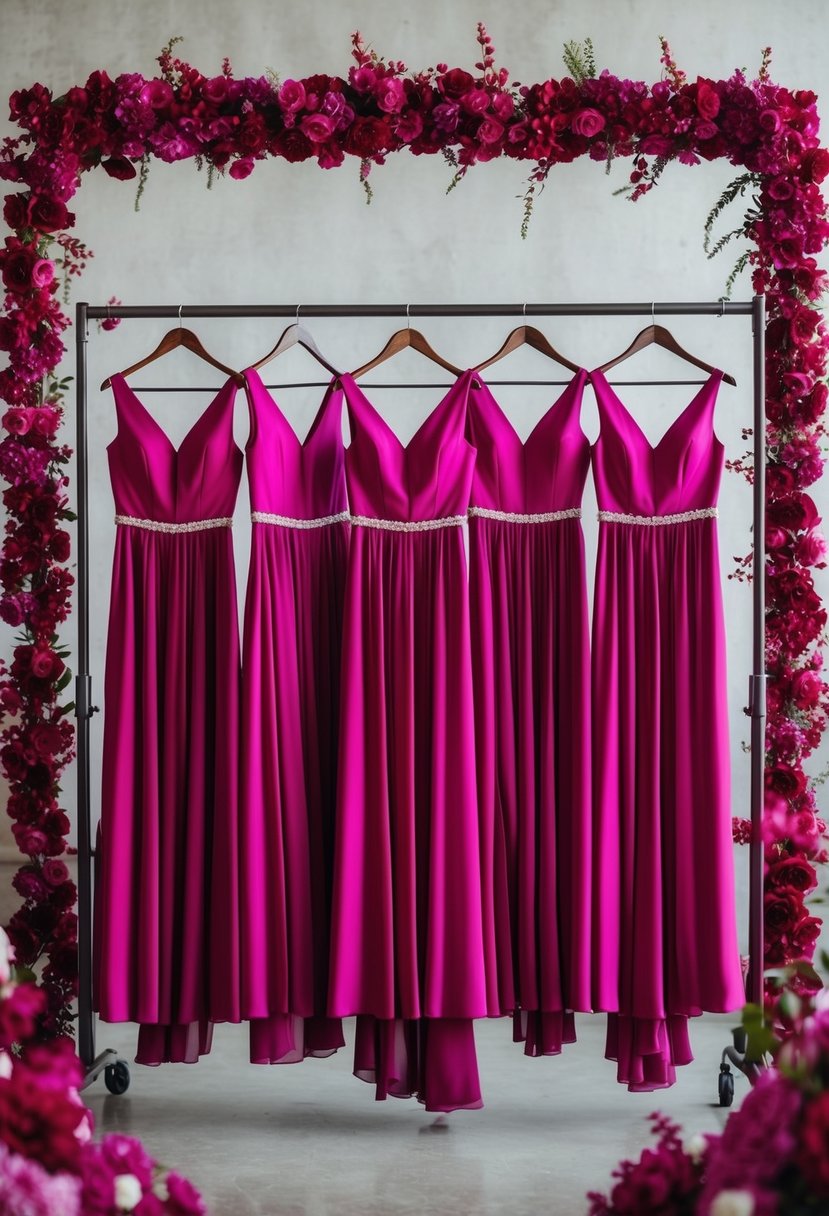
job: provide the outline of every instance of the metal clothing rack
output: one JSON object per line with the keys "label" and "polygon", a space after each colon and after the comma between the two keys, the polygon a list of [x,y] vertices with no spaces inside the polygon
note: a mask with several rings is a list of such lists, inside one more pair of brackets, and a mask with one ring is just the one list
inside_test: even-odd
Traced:
{"label": "metal clothing rack", "polygon": [[[764,865],[762,832],[766,683],[764,664],[765,638],[764,556],[765,516],[765,299],[760,295],[746,301],[498,304],[346,304],[301,305],[303,318],[550,317],[672,316],[751,317],[753,341],[753,457],[752,668],[747,711],[751,718],[751,747],[749,919],[749,966],[746,995],[752,1003],[763,1004],[763,885]],[[82,301],[75,308],[76,355],[77,569],[78,668],[75,678],[75,714],[77,721],[77,818],[79,985],[77,1047],[85,1069],[87,1086],[104,1071],[108,1090],[122,1094],[129,1085],[129,1066],[110,1048],[96,1055],[94,1014],[92,1008],[92,845],[90,791],[90,720],[99,708],[94,704],[89,658],[88,418],[87,357],[88,321],[113,319],[252,318],[297,318],[297,305],[92,305]],[[730,1106],[733,1084],[726,1058],[745,1070],[740,1041],[735,1033],[735,1046],[724,1049],[720,1077],[720,1104]],[[616,381],[636,384],[685,383],[689,381]],[[511,380],[487,383],[532,384],[556,382]],[[414,386],[375,384],[375,388]]]}

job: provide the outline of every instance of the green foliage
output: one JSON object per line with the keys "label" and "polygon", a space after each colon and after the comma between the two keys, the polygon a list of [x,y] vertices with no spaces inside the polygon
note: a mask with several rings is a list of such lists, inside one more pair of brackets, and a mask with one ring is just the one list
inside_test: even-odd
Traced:
{"label": "green foliage", "polygon": [[134,208],[137,213],[140,209],[140,201],[145,188],[149,173],[150,157],[148,153],[141,158]]}
{"label": "green foliage", "polygon": [[594,50],[592,40],[588,36],[582,44],[572,40],[564,43],[563,60],[568,72],[578,86],[582,86],[586,80],[595,77],[596,73]]}
{"label": "green foliage", "polygon": [[749,185],[754,184],[756,180],[755,175],[746,172],[733,179],[725,188],[717,202],[708,214],[704,227],[703,249],[709,259],[716,255],[732,235],[745,231],[744,227],[736,230],[725,238],[721,238],[712,249],[711,241],[715,222],[725,209],[739,197],[743,196]]}
{"label": "green foliage", "polygon": [[749,261],[749,251],[744,251],[737,260],[733,268],[726,281],[724,292],[724,299],[730,300],[736,280],[746,267]]}
{"label": "green foliage", "polygon": [[777,1039],[771,1027],[766,1020],[763,1007],[755,1004],[748,1004],[743,1008],[742,1023],[747,1035],[746,1059],[755,1062],[760,1062],[768,1054],[772,1053],[778,1043]]}

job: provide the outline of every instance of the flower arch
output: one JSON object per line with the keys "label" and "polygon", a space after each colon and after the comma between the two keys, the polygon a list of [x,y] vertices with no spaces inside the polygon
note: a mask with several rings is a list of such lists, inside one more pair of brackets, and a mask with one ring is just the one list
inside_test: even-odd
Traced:
{"label": "flower arch", "polygon": [[[584,155],[603,163],[616,156],[632,159],[628,193],[634,201],[651,191],[670,162],[730,161],[740,171],[708,217],[707,238],[712,254],[736,237],[748,242],[728,283],[746,266],[767,307],[767,668],[769,675],[766,774],[766,965],[812,959],[820,924],[803,903],[818,882],[814,863],[827,860],[825,825],[818,815],[815,788],[803,769],[828,724],[829,692],[819,649],[827,618],[810,570],[824,564],[826,549],[809,486],[821,476],[829,337],[817,305],[827,281],[815,258],[829,240],[829,224],[820,184],[829,173],[829,151],[819,146],[816,96],[773,84],[766,51],[755,80],[738,71],[726,80],[685,79],[662,40],[662,79],[652,85],[595,72],[590,41],[564,49],[569,76],[518,88],[495,62],[492,41],[479,24],[480,58],[472,72],[442,64],[414,73],[369,51],[358,34],[353,37],[353,64],[344,77],[319,74],[300,79],[236,78],[226,60],[220,74],[207,76],[164,48],[157,77],[99,71],[57,98],[41,83],[11,95],[11,118],[22,130],[0,146],[0,177],[13,186],[2,211],[10,230],[0,254],[4,299],[0,322],[0,349],[8,354],[0,378],[0,396],[6,403],[0,461],[8,519],[0,564],[0,618],[18,630],[11,663],[0,670],[0,766],[12,789],[7,807],[15,839],[26,860],[13,879],[23,903],[7,926],[21,965],[40,963],[47,1003],[41,1026],[46,1035],[68,1033],[77,981],[76,891],[65,862],[69,821],[60,804],[60,778],[73,755],[72,706],[61,703],[71,675],[57,633],[70,608],[68,448],[59,437],[67,382],[57,377],[69,320],[59,288],[81,273],[90,252],[69,234],[75,219],[68,206],[86,174],[97,167],[121,181],[136,179],[139,197],[151,160],[194,160],[198,167],[244,179],[268,156],[333,168],[354,157],[370,198],[369,171],[393,153],[442,154],[453,166],[453,186],[474,166],[504,155],[530,163],[522,235],[539,188],[556,165]],[[713,223],[726,206],[746,194],[753,202],[737,227],[711,245]],[[748,839],[748,821],[735,819],[735,840]],[[805,968],[796,982],[808,987],[820,982]]]}

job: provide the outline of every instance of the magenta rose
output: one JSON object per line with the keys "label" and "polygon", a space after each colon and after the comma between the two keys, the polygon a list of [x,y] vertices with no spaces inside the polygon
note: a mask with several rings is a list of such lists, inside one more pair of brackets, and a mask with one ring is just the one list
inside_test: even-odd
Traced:
{"label": "magenta rose", "polygon": [[334,130],[334,124],[329,117],[321,113],[315,113],[304,116],[300,122],[300,128],[307,138],[313,143],[322,143],[329,139]]}
{"label": "magenta rose", "polygon": [[227,99],[229,87],[228,80],[223,74],[212,78],[205,79],[202,83],[202,95],[211,105],[218,106]]}
{"label": "magenta rose", "polygon": [[21,246],[6,253],[2,262],[2,276],[4,285],[11,291],[18,293],[28,292],[32,287],[32,271],[36,258],[33,246]]}
{"label": "magenta rose", "polygon": [[826,686],[820,676],[815,670],[807,668],[797,672],[792,679],[790,687],[792,698],[799,709],[807,709],[818,704],[827,691]]}
{"label": "magenta rose", "polygon": [[395,127],[395,134],[402,143],[412,143],[418,139],[423,131],[423,118],[417,110],[411,109],[400,115]]}
{"label": "magenta rose", "polygon": [[12,833],[21,852],[26,855],[33,856],[39,856],[45,852],[48,841],[46,835],[40,830],[16,821],[12,826]]}
{"label": "magenta rose", "polygon": [[806,153],[801,163],[801,175],[805,181],[820,183],[829,175],[829,149],[823,148],[815,148]]}
{"label": "magenta rose", "polygon": [[167,1210],[174,1216],[206,1216],[207,1208],[204,1200],[190,1181],[174,1171],[170,1171],[165,1179],[168,1191]]}
{"label": "magenta rose", "polygon": [[173,102],[174,94],[171,85],[165,80],[154,78],[146,83],[140,92],[139,97],[142,103],[156,110],[167,108]]}
{"label": "magenta rose", "polygon": [[823,536],[815,531],[810,531],[798,539],[795,548],[796,559],[805,566],[816,566],[820,569],[824,567],[827,554],[827,543]]}
{"label": "magenta rose", "polygon": [[62,673],[65,666],[62,659],[52,650],[46,646],[40,645],[33,648],[30,665],[32,674],[39,679],[57,679]]}
{"label": "magenta rose", "polygon": [[501,139],[504,132],[504,128],[503,124],[493,117],[486,117],[480,124],[477,131],[477,137],[482,143],[490,145],[498,143]]}
{"label": "magenta rose", "polygon": [[598,111],[592,108],[585,108],[576,112],[572,119],[571,126],[574,133],[586,138],[591,138],[603,130],[606,124],[604,116]]}
{"label": "magenta rose", "polygon": [[2,422],[3,427],[12,434],[17,435],[24,435],[29,431],[31,424],[31,411],[26,408],[12,408],[3,415]]}
{"label": "magenta rose", "polygon": [[249,157],[244,157],[233,161],[229,169],[229,176],[235,180],[243,180],[251,174],[254,168],[254,160]]}
{"label": "magenta rose", "polygon": [[291,79],[286,79],[281,86],[278,95],[279,103],[283,111],[294,114],[306,105],[306,91],[303,82]]}
{"label": "magenta rose", "polygon": [[378,107],[386,113],[398,113],[406,103],[406,94],[403,81],[396,77],[386,76],[381,79],[374,91]]}

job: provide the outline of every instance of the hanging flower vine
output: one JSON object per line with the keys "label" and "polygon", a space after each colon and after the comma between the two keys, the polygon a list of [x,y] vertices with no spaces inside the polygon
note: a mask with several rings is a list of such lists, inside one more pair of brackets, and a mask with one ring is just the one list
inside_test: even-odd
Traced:
{"label": "hanging flower vine", "polygon": [[[11,119],[22,131],[0,145],[0,177],[15,189],[5,197],[4,218],[10,230],[0,254],[4,295],[0,342],[8,363],[0,373],[0,399],[6,402],[0,460],[8,520],[0,565],[0,617],[19,631],[11,664],[0,672],[0,765],[12,789],[8,805],[16,841],[27,859],[13,881],[24,902],[8,926],[20,962],[29,968],[41,959],[48,1004],[42,1028],[51,1035],[66,1032],[76,981],[75,891],[63,859],[70,822],[60,804],[60,778],[72,757],[73,729],[62,696],[70,677],[56,633],[70,605],[67,462],[71,451],[58,438],[66,383],[55,378],[69,321],[60,295],[92,254],[68,234],[76,219],[68,206],[87,172],[99,167],[115,179],[136,181],[138,205],[151,161],[192,160],[207,172],[244,180],[266,157],[333,168],[353,157],[370,200],[369,174],[393,152],[444,156],[451,165],[451,189],[477,164],[504,156],[531,163],[521,232],[526,233],[534,201],[555,166],[585,155],[605,165],[619,156],[631,160],[629,198],[645,197],[674,160],[686,165],[726,158],[740,171],[709,217],[706,249],[712,255],[736,240],[745,242],[729,282],[745,267],[767,302],[767,592],[768,748],[766,768],[766,964],[812,959],[820,923],[804,903],[817,884],[815,863],[827,860],[825,830],[804,765],[826,729],[829,693],[819,650],[827,615],[813,584],[812,569],[825,563],[826,548],[810,487],[821,474],[829,339],[818,304],[827,280],[816,259],[829,237],[821,183],[829,173],[829,151],[820,147],[815,94],[785,89],[770,81],[768,51],[754,81],[738,71],[726,80],[686,79],[663,40],[663,78],[653,85],[596,72],[590,42],[565,48],[569,77],[518,87],[496,63],[492,41],[479,24],[480,57],[472,72],[443,64],[414,73],[373,53],[356,34],[347,76],[235,78],[227,60],[218,75],[206,75],[165,48],[156,78],[127,72],[112,80],[102,69],[58,97],[40,83],[11,95]],[[737,227],[715,240],[712,227],[726,207],[747,196],[751,203]],[[800,985],[815,986],[817,976],[801,968]],[[734,838],[747,839],[746,823],[737,820]]]}

